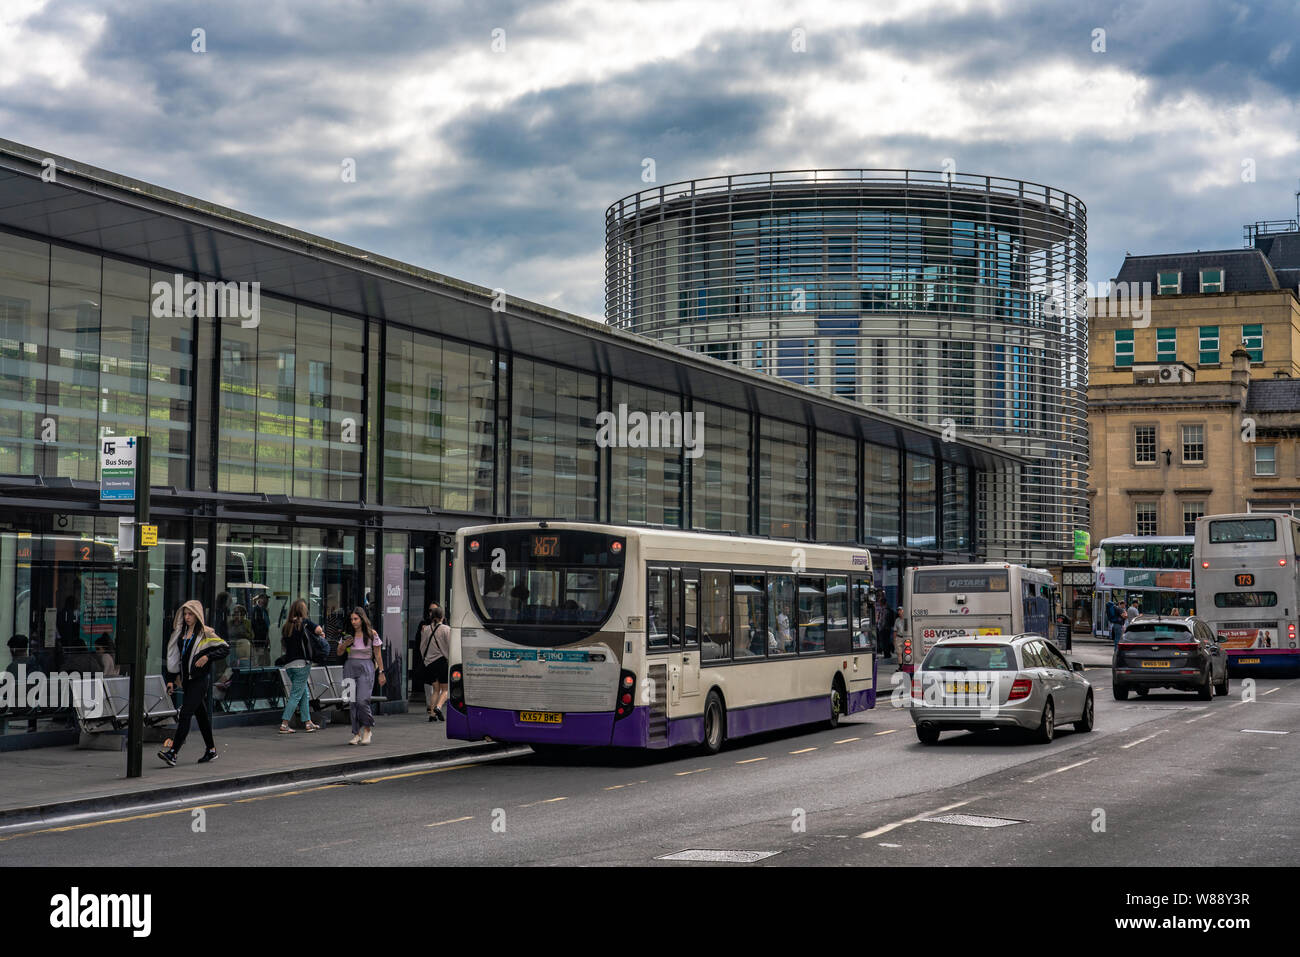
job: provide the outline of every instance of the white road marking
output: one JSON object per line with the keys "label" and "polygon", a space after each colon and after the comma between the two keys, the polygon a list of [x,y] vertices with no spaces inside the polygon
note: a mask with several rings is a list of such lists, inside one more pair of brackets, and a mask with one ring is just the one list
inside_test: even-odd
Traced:
{"label": "white road marking", "polygon": [[901,845],[892,843],[887,843],[881,842],[878,846],[889,848],[896,848],[901,847]]}
{"label": "white road marking", "polygon": [[529,808],[548,803],[552,803],[562,801],[567,799],[567,797],[554,797],[556,798],[547,799],[518,806],[520,808]]}
{"label": "white road marking", "polygon": [[874,733],[877,736],[884,735],[898,732],[897,729],[889,729]]}
{"label": "white road marking", "polygon": [[458,818],[446,820],[425,825],[427,827],[435,827],[467,821],[473,819],[473,816],[466,816]]}
{"label": "white road marking", "polygon": [[1128,749],[1145,742],[1153,739],[1163,733],[1167,733],[1167,729],[1155,733],[1122,746],[1122,749]]}
{"label": "white road marking", "polygon": [[679,772],[677,772],[675,776],[683,776],[697,773],[701,773],[710,770],[710,768],[700,768],[702,769],[697,769]]}
{"label": "white road marking", "polygon": [[1096,760],[1095,756],[1070,765],[1057,768],[1053,770],[1025,780],[1025,783],[1033,783],[1046,777],[1082,766]]}
{"label": "white road marking", "polygon": [[1262,695],[1267,695],[1275,692],[1281,689],[1276,687],[1262,693]]}
{"label": "white road marking", "polygon": [[854,737],[850,738],[834,741],[836,745],[854,742],[861,739],[858,737]]}
{"label": "white road marking", "polygon": [[767,757],[758,757],[754,758],[744,760],[738,761],[737,760],[736,764],[745,764],[752,763],[760,761],[767,760]]}
{"label": "white road marking", "polygon": [[1289,734],[1289,731],[1271,730],[1245,729],[1241,729],[1241,733],[1255,733],[1260,734],[1283,735]]}
{"label": "white road marking", "polygon": [[818,750],[818,747],[811,747],[803,749],[788,752],[793,755],[805,753]]}
{"label": "white road marking", "polygon": [[882,835],[907,824],[916,822],[932,815],[952,810],[972,802],[967,800],[922,813],[857,835],[858,839],[868,839]]}
{"label": "white road marking", "polygon": [[1204,719],[1212,716],[1214,712],[1207,712],[1196,717],[1188,720],[1184,723],[1190,723]]}

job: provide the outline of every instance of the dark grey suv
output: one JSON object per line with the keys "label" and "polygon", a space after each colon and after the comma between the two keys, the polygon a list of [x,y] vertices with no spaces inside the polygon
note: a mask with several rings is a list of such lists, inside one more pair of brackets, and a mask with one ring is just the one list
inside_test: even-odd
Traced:
{"label": "dark grey suv", "polygon": [[1122,639],[1115,647],[1112,670],[1114,698],[1125,701],[1131,689],[1143,698],[1152,687],[1196,691],[1202,700],[1210,700],[1214,693],[1225,697],[1229,692],[1226,654],[1208,625],[1198,617],[1140,616],[1126,628]]}

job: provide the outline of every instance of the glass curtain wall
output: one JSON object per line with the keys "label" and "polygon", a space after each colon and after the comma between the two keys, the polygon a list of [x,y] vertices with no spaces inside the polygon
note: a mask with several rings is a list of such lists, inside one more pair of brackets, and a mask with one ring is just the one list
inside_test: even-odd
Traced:
{"label": "glass curtain wall", "polygon": [[856,540],[856,513],[857,465],[856,442],[852,438],[818,431],[816,448],[817,518],[815,530],[817,539],[821,541],[849,542]]}
{"label": "glass curtain wall", "polygon": [[967,551],[971,550],[970,533],[970,488],[969,467],[945,462],[943,466],[943,546],[944,550]]}
{"label": "glass curtain wall", "polygon": [[515,356],[513,364],[511,495],[511,515],[593,520],[597,518],[597,476],[596,417],[598,410],[598,382],[595,376]]}
{"label": "glass curtain wall", "polygon": [[897,546],[899,542],[900,518],[899,479],[899,450],[867,442],[864,447],[864,472],[863,483],[866,538],[867,544],[877,546]]}
{"label": "glass curtain wall", "polygon": [[908,452],[907,523],[907,544],[911,547],[935,549],[936,543],[937,492],[934,459]]}
{"label": "glass curtain wall", "polygon": [[[664,525],[680,527],[682,523],[682,405],[680,397],[614,380],[612,392],[612,411],[616,418],[615,432],[619,429],[620,407],[626,407],[629,422],[626,436],[614,437],[615,443],[608,451],[611,461],[610,500],[612,521],[616,523]],[[634,424],[630,417],[638,411],[647,417],[646,433],[640,442],[634,434]],[[672,437],[663,433],[675,429],[678,446],[663,447]],[[658,441],[661,447],[646,447],[651,441]],[[676,419],[667,419],[675,413]]]}
{"label": "glass curtain wall", "polygon": [[806,539],[808,531],[808,451],[807,430],[800,425],[762,418],[760,423],[759,478],[759,533],[776,538]]}
{"label": "glass curtain wall", "polygon": [[389,327],[385,357],[384,446],[384,502],[389,505],[426,506],[454,511],[487,513],[491,511],[494,458],[493,437],[495,406],[492,351],[463,345],[408,330]]}
{"label": "glass curtain wall", "polygon": [[739,534],[749,534],[749,508],[751,497],[750,416],[743,411],[696,401],[695,412],[703,414],[702,453],[691,465],[692,522],[695,529],[714,531],[727,531]]}
{"label": "glass curtain wall", "polygon": [[237,317],[221,321],[221,429],[218,450],[218,488],[223,491],[268,493],[338,501],[358,501],[361,494],[361,478],[364,322],[264,296],[258,326],[244,329]]}

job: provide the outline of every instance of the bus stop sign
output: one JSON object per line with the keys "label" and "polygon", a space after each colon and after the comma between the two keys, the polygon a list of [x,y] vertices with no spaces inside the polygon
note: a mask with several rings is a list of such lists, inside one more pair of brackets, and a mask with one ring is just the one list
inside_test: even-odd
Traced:
{"label": "bus stop sign", "polygon": [[134,436],[101,438],[100,447],[100,501],[134,501],[136,496],[136,459],[137,443]]}

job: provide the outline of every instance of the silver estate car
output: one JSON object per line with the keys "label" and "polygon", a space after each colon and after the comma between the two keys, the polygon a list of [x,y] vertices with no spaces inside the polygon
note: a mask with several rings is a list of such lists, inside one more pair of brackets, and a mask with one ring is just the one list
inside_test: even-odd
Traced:
{"label": "silver estate car", "polygon": [[1050,743],[1059,724],[1071,723],[1078,732],[1092,731],[1094,720],[1094,694],[1079,662],[1071,664],[1049,639],[1034,634],[947,638],[934,645],[916,670],[912,684],[911,713],[919,740],[924,744],[936,744],[942,731],[1018,728],[1030,731],[1037,742]]}

